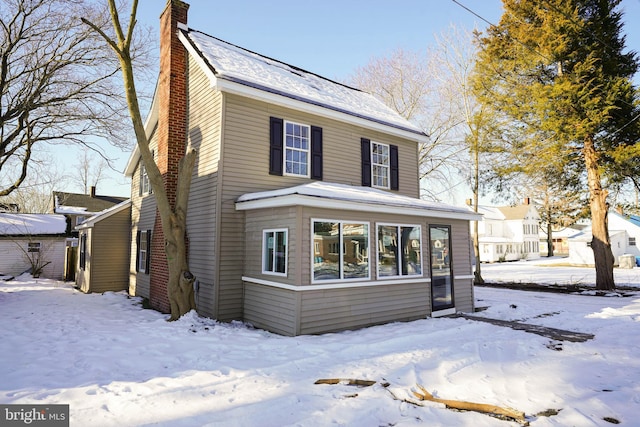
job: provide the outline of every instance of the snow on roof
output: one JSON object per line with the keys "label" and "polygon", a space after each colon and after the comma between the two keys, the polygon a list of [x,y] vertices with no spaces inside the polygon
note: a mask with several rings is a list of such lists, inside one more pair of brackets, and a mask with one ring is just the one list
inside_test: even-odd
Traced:
{"label": "snow on roof", "polygon": [[56,214],[31,214],[9,213],[0,213],[0,235],[31,235],[64,234],[66,231],[67,223],[64,215]]}
{"label": "snow on roof", "polygon": [[330,201],[334,201],[344,205],[339,208],[353,210],[389,212],[389,207],[401,208],[403,213],[409,215],[431,216],[473,220],[480,220],[481,216],[472,211],[467,206],[462,207],[432,202],[368,187],[359,187],[342,184],[323,182],[313,182],[307,184],[276,190],[244,194],[237,199],[236,209],[241,210],[266,207],[285,206],[295,204],[320,207],[331,207]]}
{"label": "snow on roof", "polygon": [[71,215],[84,215],[88,214],[87,209],[86,207],[66,206],[59,206],[55,208],[55,212],[60,214]]}
{"label": "snow on roof", "polygon": [[405,119],[372,95],[362,91],[328,79],[315,74],[248,50],[196,30],[182,28],[182,33],[196,48],[212,70],[217,78],[242,84],[250,87],[341,112],[418,134],[425,135],[422,130]]}
{"label": "snow on roof", "polygon": [[502,213],[497,207],[487,206],[482,206],[478,205],[478,213],[483,215],[485,220],[504,220],[505,216]]}

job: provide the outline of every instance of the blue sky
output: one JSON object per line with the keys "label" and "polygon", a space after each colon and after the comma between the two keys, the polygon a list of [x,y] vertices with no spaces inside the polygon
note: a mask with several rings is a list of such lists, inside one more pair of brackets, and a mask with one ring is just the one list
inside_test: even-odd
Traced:
{"label": "blue sky", "polygon": [[[434,35],[445,32],[451,24],[470,29],[484,29],[489,25],[451,0],[275,0],[271,1],[248,0],[215,1],[209,0],[186,0],[190,5],[188,23],[191,27],[245,48],[335,80],[345,80],[359,67],[365,66],[371,58],[385,56],[397,48],[416,50],[425,49],[434,42]],[[462,4],[493,24],[497,24],[502,13],[502,0],[457,0]],[[138,23],[151,26],[157,34],[160,14],[164,8],[165,0],[139,0]],[[128,184],[115,184],[112,179],[100,185],[100,194],[129,195]],[[640,18],[640,0],[623,0],[622,5],[628,22]],[[640,30],[629,25],[624,27],[629,48],[640,52]],[[123,170],[129,155],[119,153],[119,162]]]}

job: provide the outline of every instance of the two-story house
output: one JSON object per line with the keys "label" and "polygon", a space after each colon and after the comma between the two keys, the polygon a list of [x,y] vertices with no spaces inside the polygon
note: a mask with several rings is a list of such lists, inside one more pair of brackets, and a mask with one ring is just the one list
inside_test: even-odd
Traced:
{"label": "two-story house", "polygon": [[480,257],[480,262],[513,261],[523,259],[536,259],[540,257],[540,249],[539,232],[540,216],[534,205],[530,203],[530,199],[526,198],[524,203],[516,206],[503,206],[499,207],[485,206],[479,206],[478,212],[483,214],[483,219],[478,226]]}
{"label": "two-story house", "polygon": [[[362,327],[392,321],[405,321],[474,309],[468,221],[480,218],[467,208],[427,202],[419,198],[418,146],[430,142],[423,132],[369,94],[221,40],[186,26],[188,4],[170,0],[161,17],[160,75],[146,130],[159,168],[168,186],[175,186],[170,169],[188,147],[198,150],[187,214],[189,265],[194,276],[197,312],[222,321],[239,320],[285,335],[317,333]],[[166,312],[170,309],[166,293],[166,262],[156,205],[137,149],[132,153],[125,173],[132,178],[132,225],[130,293],[148,298],[153,307]]]}

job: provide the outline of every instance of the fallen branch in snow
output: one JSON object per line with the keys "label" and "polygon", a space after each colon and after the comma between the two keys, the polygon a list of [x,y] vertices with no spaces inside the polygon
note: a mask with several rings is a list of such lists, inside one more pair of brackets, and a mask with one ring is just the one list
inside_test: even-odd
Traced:
{"label": "fallen branch in snow", "polygon": [[356,379],[341,379],[335,378],[333,379],[319,379],[313,384],[342,384],[361,387],[367,387],[375,384],[377,382],[375,381]]}
{"label": "fallen branch in snow", "polygon": [[467,411],[473,411],[488,414],[493,416],[504,417],[514,420],[524,425],[529,425],[525,418],[525,413],[511,408],[505,408],[493,405],[480,403],[436,398],[422,386],[417,383],[417,387],[422,391],[420,392],[413,391],[413,394],[422,401],[426,400],[443,404],[448,408]]}

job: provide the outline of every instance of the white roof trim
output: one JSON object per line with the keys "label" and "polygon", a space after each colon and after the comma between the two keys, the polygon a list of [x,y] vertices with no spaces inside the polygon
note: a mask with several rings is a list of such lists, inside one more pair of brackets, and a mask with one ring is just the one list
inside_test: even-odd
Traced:
{"label": "white roof trim", "polygon": [[267,286],[299,292],[321,290],[366,287],[383,286],[404,284],[427,283],[431,283],[431,278],[422,276],[418,278],[410,279],[387,280],[379,281],[365,281],[361,282],[333,283],[308,285],[293,285],[256,278],[243,275],[242,280],[250,283]]}
{"label": "white roof trim", "polygon": [[75,226],[75,230],[81,230],[91,228],[98,222],[107,218],[125,209],[131,205],[131,199],[122,202],[100,212],[92,216],[84,221],[79,225]]}
{"label": "white roof trim", "polygon": [[313,182],[304,185],[276,190],[245,194],[239,197],[236,202],[236,210],[242,211],[246,210],[293,206],[300,206],[375,213],[387,213],[392,212],[399,215],[468,220],[479,220],[483,217],[468,209],[444,204],[431,203],[424,200],[367,187],[358,187],[341,184],[322,182]]}

